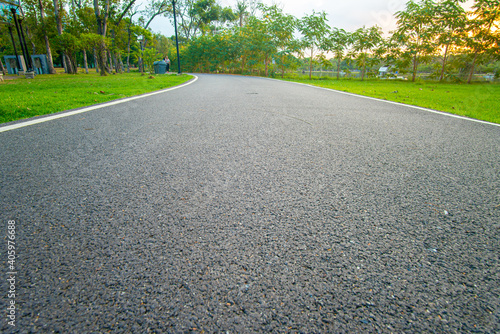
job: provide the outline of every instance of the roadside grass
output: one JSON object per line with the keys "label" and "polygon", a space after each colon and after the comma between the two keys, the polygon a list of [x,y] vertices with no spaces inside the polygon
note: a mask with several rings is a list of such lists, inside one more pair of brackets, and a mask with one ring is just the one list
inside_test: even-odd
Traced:
{"label": "roadside grass", "polygon": [[0,123],[38,116],[91,105],[159,90],[181,84],[191,79],[191,75],[152,75],[146,74],[142,76],[138,73],[129,73],[110,75],[103,77],[96,73],[71,75],[66,74],[46,75],[38,75],[33,79],[29,80],[23,78],[5,81],[0,83]]}
{"label": "roadside grass", "polygon": [[422,107],[500,124],[500,84],[488,83],[458,84],[421,81],[415,82],[396,80],[387,80],[373,79],[361,81],[360,80],[342,79],[289,79],[285,80],[307,84],[387,100]]}

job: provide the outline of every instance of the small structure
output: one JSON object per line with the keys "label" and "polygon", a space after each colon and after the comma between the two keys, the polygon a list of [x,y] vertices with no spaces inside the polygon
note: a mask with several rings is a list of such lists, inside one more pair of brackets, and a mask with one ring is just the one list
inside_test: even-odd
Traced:
{"label": "small structure", "polygon": [[381,67],[380,66],[379,73],[379,77],[381,78],[386,77],[390,75],[394,75],[394,73],[392,71],[393,66],[391,65],[385,65]]}
{"label": "small structure", "polygon": [[[23,75],[23,73],[28,73],[26,63],[23,56],[18,56],[19,64],[21,67],[21,69],[18,68],[18,64],[16,60],[16,56],[12,55],[4,56],[4,58],[6,63],[7,71],[10,74],[17,75],[15,74]],[[32,55],[31,57],[33,65],[33,70],[34,74],[49,74],[48,64],[47,62],[47,58],[45,54],[39,55]]]}
{"label": "small structure", "polygon": [[162,61],[158,61],[154,62],[153,67],[154,65],[154,70],[155,74],[165,74],[167,66],[165,61],[161,60]]}
{"label": "small structure", "polygon": [[40,54],[42,55],[33,55],[31,56],[35,74],[49,74],[49,70],[47,60],[47,58],[45,54]]}
{"label": "small structure", "polygon": [[[26,64],[23,56],[18,56],[18,60],[16,62],[16,56],[14,55],[10,55],[8,56],[4,56],[5,64],[6,62],[7,72],[10,74],[14,74],[12,75],[18,74],[19,71],[23,71],[22,72],[26,71]],[[18,68],[18,62],[19,60],[19,64],[21,68]]]}
{"label": "small structure", "polygon": [[403,76],[399,76],[399,72],[395,66],[391,65],[385,65],[379,68],[379,78],[384,79],[397,79],[406,80]]}

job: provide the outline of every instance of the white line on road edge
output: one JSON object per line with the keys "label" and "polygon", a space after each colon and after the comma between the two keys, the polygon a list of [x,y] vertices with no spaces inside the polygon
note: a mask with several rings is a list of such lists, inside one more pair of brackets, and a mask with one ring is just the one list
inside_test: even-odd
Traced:
{"label": "white line on road edge", "polygon": [[330,88],[321,87],[303,83],[274,79],[268,78],[266,79],[274,80],[282,82],[287,82],[295,84],[302,85],[334,92],[351,96],[367,99],[375,101],[379,101],[396,105],[401,106],[407,107],[424,111],[439,114],[445,116],[451,117],[474,122],[496,126],[500,128],[500,124],[479,120],[458,115],[456,115],[444,112],[426,108],[396,102],[365,96],[341,91]]}
{"label": "white line on road edge", "polygon": [[119,104],[163,93],[187,86],[193,83],[199,79],[196,75],[191,75],[195,78],[181,85],[154,92],[113,101],[72,111],[68,112],[40,118],[28,121],[6,126],[2,127],[0,126],[0,133],[28,126],[45,122],[78,114],[102,108]]}

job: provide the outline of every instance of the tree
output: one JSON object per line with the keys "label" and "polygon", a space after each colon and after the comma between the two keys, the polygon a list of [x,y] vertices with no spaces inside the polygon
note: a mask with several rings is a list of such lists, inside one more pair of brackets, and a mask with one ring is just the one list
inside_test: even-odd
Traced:
{"label": "tree", "polygon": [[316,49],[322,49],[325,44],[324,41],[325,37],[330,29],[329,25],[327,23],[326,13],[324,11],[319,13],[318,13],[313,10],[313,14],[304,16],[300,21],[298,26],[299,30],[303,36],[302,40],[304,48],[310,49],[309,77],[310,80],[312,77],[312,67],[315,54]]}
{"label": "tree", "polygon": [[248,10],[247,12],[248,6],[245,0],[238,0],[237,2],[235,14],[239,23],[239,28],[243,27],[243,25],[249,14]]}
{"label": "tree", "polygon": [[439,80],[441,81],[444,79],[445,69],[450,48],[454,47],[459,47],[462,43],[465,28],[467,19],[465,11],[461,4],[465,0],[445,0],[437,5],[436,12],[434,17],[437,34],[437,44],[438,48],[444,48],[441,70]]}
{"label": "tree", "polygon": [[153,20],[155,18],[160,15],[163,15],[172,11],[172,3],[171,1],[161,0],[152,0],[148,5],[142,12],[143,15],[146,23],[144,27],[146,29],[147,29]]}
{"label": "tree", "polygon": [[[216,0],[176,0],[176,17],[179,30],[179,33],[189,41],[191,39],[200,33],[203,35],[216,30],[215,25],[218,24],[223,24],[227,21],[234,21],[236,17],[230,8],[226,7],[226,8],[221,7]],[[173,13],[170,8],[168,15],[173,18]]]}
{"label": "tree", "polygon": [[264,67],[265,75],[268,76],[268,66],[272,56],[276,50],[276,48],[273,42],[272,37],[268,30],[268,27],[265,21],[252,16],[248,20],[247,24],[243,27],[244,37],[246,40],[244,43],[248,56],[247,60],[251,67],[255,66],[255,65],[264,63]]}
{"label": "tree", "polygon": [[[63,16],[65,12],[63,6],[63,0],[53,0],[54,12],[54,16],[56,23],[58,35],[60,36],[63,34],[63,30],[62,17]],[[69,57],[63,51],[62,57],[63,65],[67,73],[73,73],[73,69],[69,66],[71,66],[71,61]]]}
{"label": "tree", "polygon": [[467,29],[468,35],[465,43],[472,54],[472,63],[467,82],[471,83],[475,68],[477,63],[483,61],[489,57],[494,57],[499,58],[499,53],[498,49],[499,45],[500,15],[500,0],[476,0],[473,6],[472,19],[469,20]]}
{"label": "tree", "polygon": [[326,50],[333,53],[336,59],[337,63],[337,79],[339,79],[340,66],[343,59],[346,51],[352,42],[351,34],[343,29],[336,28],[334,27],[325,41],[325,46],[324,46]]}
{"label": "tree", "polygon": [[159,54],[163,56],[163,57],[167,55],[169,50],[173,45],[173,44],[172,40],[158,33],[153,35],[153,39],[152,43],[154,48],[158,51]]}
{"label": "tree", "polygon": [[[93,33],[85,33],[80,35],[81,48],[90,51],[98,50],[102,46],[105,50],[110,43],[109,39],[106,38],[101,35]],[[96,56],[96,68],[98,67],[102,70],[104,66],[99,63],[105,60]]]}
{"label": "tree", "polygon": [[106,36],[109,13],[109,6],[110,2],[109,0],[105,0],[105,6],[103,11],[100,4],[98,0],[93,0],[95,17],[96,17],[97,29],[97,34],[103,37],[99,42],[96,48],[97,52],[98,61],[100,70],[100,76],[107,76],[106,59],[106,46],[104,40]]}
{"label": "tree", "polygon": [[134,37],[134,39],[136,39],[137,35],[133,35],[135,28],[134,30],[132,18],[137,12],[135,10],[134,12],[130,14],[130,17],[125,19],[126,24],[127,28],[127,72],[130,73],[130,65],[131,45],[132,37]]}
{"label": "tree", "polygon": [[362,71],[361,80],[363,80],[366,72],[366,67],[368,58],[370,51],[374,49],[382,40],[382,29],[378,26],[372,26],[374,27],[367,28],[363,27],[356,30],[352,35],[352,50],[351,55],[357,60],[358,66],[362,66]]}
{"label": "tree", "polygon": [[393,35],[393,40],[399,44],[401,49],[401,56],[413,64],[412,69],[412,80],[415,82],[418,64],[427,56],[433,53],[435,49],[435,27],[433,23],[433,18],[436,11],[435,5],[432,0],[423,0],[420,4],[411,0],[406,3],[406,7],[404,11],[399,11],[396,13],[397,23],[397,29]]}
{"label": "tree", "polygon": [[156,49],[152,48],[147,48],[149,49],[145,49],[142,53],[142,58],[144,59],[144,63],[149,71],[150,75],[154,73],[154,67],[153,65],[158,56],[158,53]]}
{"label": "tree", "polygon": [[[283,13],[282,9],[278,8],[276,5],[270,6],[261,5],[261,9],[263,13],[264,19],[268,33],[271,38],[271,49],[275,54],[281,67],[282,77],[284,76],[285,67],[287,63],[285,60],[290,57],[287,56],[300,50],[300,44],[295,41],[294,34],[298,24],[297,19],[291,15]],[[266,77],[268,74],[267,61],[266,63]]]}
{"label": "tree", "polygon": [[65,54],[67,61],[66,66],[67,64],[67,74],[77,74],[76,51],[80,50],[80,41],[73,35],[69,33],[63,32],[63,34],[57,36],[56,42],[58,46],[59,50],[60,50]]}
{"label": "tree", "polygon": [[220,19],[222,9],[220,5],[217,4],[215,0],[199,0],[194,3],[193,12],[192,12],[194,16],[199,29],[203,35],[210,31],[210,25],[214,22]]}
{"label": "tree", "polygon": [[38,0],[38,4],[40,13],[40,19],[42,31],[43,36],[46,48],[47,64],[49,69],[49,73],[51,74],[55,74],[56,72],[53,64],[52,53],[52,52],[48,36],[47,31],[45,20],[45,16],[44,7],[42,0]]}

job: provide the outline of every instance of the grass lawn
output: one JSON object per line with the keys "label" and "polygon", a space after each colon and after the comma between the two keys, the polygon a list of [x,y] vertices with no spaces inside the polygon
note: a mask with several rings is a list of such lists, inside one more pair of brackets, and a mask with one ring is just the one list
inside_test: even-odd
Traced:
{"label": "grass lawn", "polygon": [[188,75],[154,75],[151,79],[149,74],[143,76],[139,73],[129,73],[110,75],[102,77],[96,73],[71,75],[64,74],[48,75],[37,75],[34,79],[30,80],[23,78],[0,82],[0,123],[77,108],[154,91],[181,84],[193,77]]}
{"label": "grass lawn", "polygon": [[487,83],[459,84],[431,82],[415,82],[396,80],[380,80],[376,79],[363,81],[347,79],[315,79],[311,80],[305,79],[287,79],[287,80],[368,96],[437,110],[500,124],[500,84]]}

